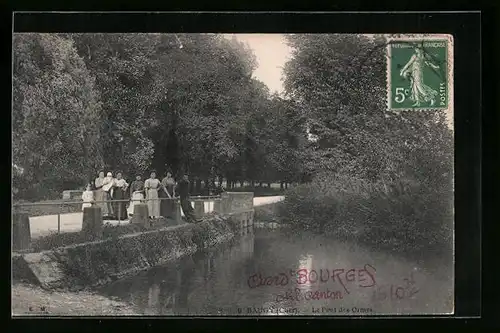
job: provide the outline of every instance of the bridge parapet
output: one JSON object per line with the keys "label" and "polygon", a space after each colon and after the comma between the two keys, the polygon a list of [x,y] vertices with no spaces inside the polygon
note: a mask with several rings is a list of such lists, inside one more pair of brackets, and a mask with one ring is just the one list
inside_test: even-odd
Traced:
{"label": "bridge parapet", "polygon": [[253,204],[254,192],[225,192],[221,194],[223,210],[224,213],[233,213],[253,210]]}
{"label": "bridge parapet", "polygon": [[[243,228],[253,225],[253,219],[254,211],[253,204],[254,192],[224,192],[219,196],[191,197],[192,204],[195,209],[195,214],[200,218],[205,215],[212,212],[224,215],[230,215],[232,220],[238,221],[238,224]],[[57,206],[62,204],[62,202],[50,202],[48,203],[31,203],[14,205],[13,223],[18,235],[16,239],[19,238],[18,250],[26,250],[30,247],[31,241],[31,234],[29,226],[29,217],[25,217],[27,228],[20,222],[22,213],[16,211],[25,206]],[[89,213],[86,214],[85,210],[91,211],[89,206],[83,210],[82,218],[82,230],[92,234],[95,228],[95,237],[101,233],[102,226],[104,222],[101,214]],[[182,224],[181,209],[179,199],[162,198],[159,200],[174,200],[174,216],[175,224]],[[57,213],[57,233],[61,234],[61,213]],[[137,202],[136,206],[144,206],[145,212],[141,215],[148,216],[147,209],[147,200],[142,200],[142,205]],[[79,200],[77,201],[64,201],[64,204],[73,204],[78,205],[83,202]],[[95,201],[92,208],[101,203],[106,203],[109,201]],[[128,202],[128,200],[113,200],[112,203],[121,202]],[[136,219],[131,219],[127,223],[137,223]],[[134,216],[140,215],[134,211]],[[117,223],[120,224],[120,219]]]}

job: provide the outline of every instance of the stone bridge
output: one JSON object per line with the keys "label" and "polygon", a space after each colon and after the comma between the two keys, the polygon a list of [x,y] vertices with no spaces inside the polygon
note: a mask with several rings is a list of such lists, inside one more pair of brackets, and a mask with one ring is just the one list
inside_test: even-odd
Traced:
{"label": "stone bridge", "polygon": [[176,204],[176,225],[157,228],[148,230],[151,225],[145,204],[136,205],[132,224],[139,224],[143,227],[141,232],[130,233],[110,238],[103,237],[104,224],[99,207],[84,208],[82,228],[80,233],[85,241],[40,252],[30,251],[31,239],[29,217],[22,213],[14,215],[13,224],[13,267],[14,279],[26,280],[48,289],[69,287],[75,283],[86,285],[100,285],[121,278],[135,274],[140,271],[171,262],[199,251],[228,241],[253,225],[254,219],[254,198],[252,192],[225,192],[219,198],[211,199],[214,203],[214,213],[205,214],[203,200],[194,200],[195,212],[200,215],[204,215],[202,223],[184,223],[180,216],[180,205]]}

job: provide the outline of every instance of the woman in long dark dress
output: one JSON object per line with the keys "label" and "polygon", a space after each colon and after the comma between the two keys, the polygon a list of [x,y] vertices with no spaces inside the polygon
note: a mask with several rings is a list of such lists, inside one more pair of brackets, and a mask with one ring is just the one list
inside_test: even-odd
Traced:
{"label": "woman in long dark dress", "polygon": [[[162,191],[161,192],[163,198],[173,198],[175,195],[174,191],[175,187],[175,181],[172,176],[170,172],[167,172],[166,177],[163,178],[161,182],[162,186]],[[161,216],[166,217],[173,217],[174,207],[174,200],[165,199],[161,201]]]}
{"label": "woman in long dark dress", "polygon": [[134,214],[134,208],[135,204],[139,204],[143,202],[144,198],[144,183],[141,179],[141,176],[137,175],[135,181],[133,181],[130,187],[130,195],[131,199],[130,204],[128,210],[128,215],[131,216]]}
{"label": "woman in long dark dress", "polygon": [[115,216],[121,220],[125,220],[127,217],[126,201],[122,201],[126,199],[126,191],[128,187],[128,183],[122,177],[122,172],[117,172],[113,192],[113,200],[115,200],[118,202],[113,202],[113,209]]}

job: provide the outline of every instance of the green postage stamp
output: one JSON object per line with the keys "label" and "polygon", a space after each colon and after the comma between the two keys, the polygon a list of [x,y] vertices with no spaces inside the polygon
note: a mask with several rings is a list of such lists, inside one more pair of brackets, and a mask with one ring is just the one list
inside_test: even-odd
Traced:
{"label": "green postage stamp", "polygon": [[453,40],[451,35],[406,35],[402,36],[389,38],[387,46],[387,78],[388,110],[394,110],[451,109],[453,101]]}

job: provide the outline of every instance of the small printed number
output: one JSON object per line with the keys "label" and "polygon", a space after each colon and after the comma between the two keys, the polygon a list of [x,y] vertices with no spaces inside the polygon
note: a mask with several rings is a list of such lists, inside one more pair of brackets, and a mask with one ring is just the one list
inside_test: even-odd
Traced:
{"label": "small printed number", "polygon": [[400,103],[404,102],[405,99],[404,88],[399,87],[401,88],[397,88],[396,87],[395,102]]}

